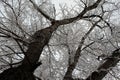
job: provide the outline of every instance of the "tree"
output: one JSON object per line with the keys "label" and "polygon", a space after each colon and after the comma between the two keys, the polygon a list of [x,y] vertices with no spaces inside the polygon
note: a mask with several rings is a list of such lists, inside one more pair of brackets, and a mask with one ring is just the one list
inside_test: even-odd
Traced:
{"label": "tree", "polygon": [[[78,71],[74,72],[77,67],[79,70],[79,60],[83,53],[89,53],[87,49],[91,49],[93,54],[96,49],[98,52],[103,50],[106,45],[111,47],[111,45],[115,46],[115,42],[119,43],[119,41],[113,42],[111,38],[106,38],[110,36],[115,36],[117,32],[114,31],[112,23],[110,23],[107,19],[111,20],[109,15],[111,12],[103,10],[105,9],[103,4],[108,3],[110,3],[103,0],[99,0],[95,1],[91,4],[88,3],[91,3],[86,1],[88,0],[80,0],[80,9],[79,11],[72,9],[70,10],[75,12],[72,13],[78,12],[77,13],[77,14],[73,16],[71,14],[66,8],[62,9],[63,19],[56,20],[56,19],[52,17],[56,17],[55,12],[55,7],[50,4],[50,2],[45,1],[41,1],[39,5],[32,0],[25,1],[23,0],[17,0],[15,1],[11,0],[5,1],[7,0],[1,0],[1,5],[3,5],[3,9],[1,9],[1,16],[2,14],[0,25],[0,34],[1,39],[6,40],[6,41],[7,42],[3,43],[4,47],[1,47],[3,54],[6,53],[10,52],[9,54],[5,54],[3,58],[3,55],[1,59],[2,60],[4,64],[6,61],[9,68],[3,71],[0,75],[0,80],[35,80],[36,78],[40,80],[43,79],[42,77],[38,78],[33,74],[38,67],[43,65],[41,61],[39,61],[39,59],[45,52],[46,50],[46,56],[49,52],[49,58],[51,57],[53,53],[52,49],[56,50],[61,47],[61,46],[52,45],[51,43],[59,43],[63,47],[68,54],[67,57],[69,59],[65,60],[69,64],[62,69],[67,71],[64,72],[64,76],[62,76],[63,80],[80,80],[80,78],[75,78],[73,77],[73,73],[77,74],[75,73]],[[119,55],[119,48],[115,48],[113,52],[109,51],[113,54],[106,57],[105,55],[106,62],[105,62],[100,65],[103,65],[99,67],[94,71],[92,71],[91,75],[86,78],[86,80],[100,80],[104,78],[108,72],[106,71],[101,71],[101,69],[103,69],[107,70],[111,67],[112,67],[116,66],[119,61],[118,57]],[[73,40],[71,45],[70,43],[70,34],[72,34],[76,37],[77,33],[75,35],[76,29],[72,29],[75,23],[76,25],[78,20],[79,22],[81,19],[82,24],[85,20],[85,23],[89,24],[88,27],[90,28],[84,27],[82,28],[86,31],[80,30],[84,32],[84,33],[80,35],[79,39]],[[53,71],[55,67],[56,68],[54,65],[52,70],[50,65],[48,65],[50,69],[50,75]],[[43,7],[49,11],[47,13],[45,10],[41,8]],[[101,31],[101,35],[98,33],[94,31]],[[44,27],[42,28],[38,26],[47,26],[49,27]],[[106,33],[111,33],[111,35],[106,35]],[[44,4],[48,4],[49,5],[45,7]],[[74,44],[73,43],[74,42],[75,42],[78,41],[78,43]],[[12,46],[8,46],[11,42]],[[5,61],[6,58],[11,59]],[[120,37],[115,37],[117,38],[118,41]],[[58,50],[53,52],[58,53]],[[112,63],[115,65],[110,65],[110,63]],[[71,28],[68,27],[72,24]],[[60,39],[57,35],[61,36]],[[106,54],[108,53],[106,52],[102,51]],[[99,53],[98,59],[99,57],[101,58]],[[107,27],[108,30],[104,29]],[[56,58],[61,56],[59,55],[60,56],[56,56]],[[46,58],[45,56],[45,61],[47,61]],[[104,30],[106,31],[102,34]],[[15,60],[19,58],[19,60]],[[51,60],[47,60],[51,62]],[[114,8],[113,10],[110,11],[114,11]],[[63,29],[66,28],[66,30]],[[64,53],[63,50],[62,53]],[[17,61],[17,63],[14,62]],[[98,70],[98,72],[95,71]],[[65,25],[70,25],[68,26]],[[113,49],[112,47],[111,50]],[[4,49],[9,49],[7,50]],[[107,64],[108,66],[105,65]],[[44,68],[43,66],[42,69]],[[95,74],[97,73],[98,75]],[[56,78],[57,80],[57,75]],[[70,33],[69,32],[70,29]]]}

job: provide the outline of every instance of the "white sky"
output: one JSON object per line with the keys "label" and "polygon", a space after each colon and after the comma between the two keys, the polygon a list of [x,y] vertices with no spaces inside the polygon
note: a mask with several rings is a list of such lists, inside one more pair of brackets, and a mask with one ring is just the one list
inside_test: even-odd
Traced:
{"label": "white sky", "polygon": [[52,3],[56,5],[54,6],[59,9],[59,4],[65,4],[70,7],[72,4],[72,7],[75,3],[75,0],[52,0]]}

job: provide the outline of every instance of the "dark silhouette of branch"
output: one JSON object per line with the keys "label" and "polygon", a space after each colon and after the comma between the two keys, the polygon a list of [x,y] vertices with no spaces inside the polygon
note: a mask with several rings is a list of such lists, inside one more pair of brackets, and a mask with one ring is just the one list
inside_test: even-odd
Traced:
{"label": "dark silhouette of branch", "polygon": [[96,8],[102,0],[97,0],[93,5],[86,7],[86,5],[82,12],[75,17],[66,19],[60,20],[60,24],[62,25],[71,23],[75,21],[77,21],[83,18],[84,14],[89,11]]}
{"label": "dark silhouette of branch", "polygon": [[18,21],[18,18],[19,14],[17,15],[13,7],[11,6],[13,5],[11,5],[7,2],[4,0],[0,0],[9,7],[12,11],[16,20],[15,24],[16,24],[19,29],[24,33],[30,36],[20,25]]}
{"label": "dark silhouette of branch", "polygon": [[79,58],[81,55],[81,53],[82,49],[81,49],[85,41],[85,40],[91,32],[100,21],[101,20],[98,21],[95,23],[93,25],[87,33],[83,36],[77,49],[74,57],[74,62],[72,64],[68,65],[68,68],[63,80],[69,80],[69,78],[72,78],[72,73],[76,66],[78,62]]}
{"label": "dark silhouette of branch", "polygon": [[[33,5],[35,9],[39,12],[46,18],[51,21],[52,24],[49,27],[36,31],[32,36],[33,41],[29,44],[27,51],[25,53],[26,56],[24,58],[21,65],[15,68],[11,68],[6,70],[1,74],[0,75],[0,80],[31,80],[35,80],[35,77],[33,75],[33,69],[34,71],[37,67],[38,66],[34,66],[38,63],[39,57],[40,57],[44,47],[48,44],[53,32],[56,31],[57,28],[61,25],[63,25],[71,23],[75,21],[77,21],[83,18],[84,14],[89,11],[96,8],[102,0],[98,0],[92,5],[84,8],[84,9],[80,14],[75,17],[61,20],[55,20],[53,19],[42,11],[32,0],[29,0]],[[75,54],[74,61],[75,62],[70,65],[69,65],[66,73],[64,77],[64,80],[71,80],[72,78],[72,73],[76,66],[78,62],[80,56],[81,50],[82,45],[83,45],[85,40],[90,33],[92,31],[99,21],[97,21],[90,29],[82,38],[79,46]],[[41,63],[37,64],[40,65],[41,65]],[[21,48],[21,45],[20,46]],[[9,76],[6,76],[7,75]],[[5,77],[2,77],[3,76]],[[17,79],[16,78],[17,76]]]}
{"label": "dark silhouette of branch", "polygon": [[97,17],[104,21],[107,25],[107,26],[111,26],[110,25],[107,21],[104,20],[102,16],[98,15],[92,15],[88,16],[83,16],[83,18],[86,18]]}
{"label": "dark silhouette of branch", "polygon": [[106,57],[106,61],[101,65],[100,65],[96,71],[92,72],[90,76],[87,76],[89,77],[85,80],[102,80],[111,69],[117,65],[117,64],[120,60],[119,57],[120,59],[120,49],[117,49],[111,53],[113,54],[107,58]]}
{"label": "dark silhouette of branch", "polygon": [[29,0],[33,5],[36,10],[41,13],[44,17],[52,22],[53,21],[55,20],[53,19],[49,16],[48,17],[48,13],[47,15],[43,10],[39,8],[40,7],[36,5],[38,4],[34,4],[36,3],[31,0]]}

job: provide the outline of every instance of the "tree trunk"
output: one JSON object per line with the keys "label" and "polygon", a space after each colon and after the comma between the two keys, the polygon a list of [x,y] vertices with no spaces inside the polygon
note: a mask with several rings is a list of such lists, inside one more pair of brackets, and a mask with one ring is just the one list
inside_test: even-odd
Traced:
{"label": "tree trunk", "polygon": [[0,75],[0,80],[36,80],[33,74],[33,72],[27,71],[23,68],[21,67],[18,67],[14,68],[10,68],[6,70],[2,73]]}
{"label": "tree trunk", "polygon": [[6,70],[2,73],[0,75],[0,80],[35,80],[33,73],[36,68],[41,65],[41,62],[38,63],[39,58],[45,45],[47,45],[50,39],[52,34],[58,26],[57,25],[59,24],[54,24],[56,25],[52,25],[49,27],[36,31],[32,37],[33,37],[33,41],[29,44],[28,49],[24,54],[25,56],[23,60],[21,65],[17,67],[11,68],[10,68]]}
{"label": "tree trunk", "polygon": [[[29,44],[28,49],[25,53],[24,52],[25,58],[23,60],[21,65],[17,67],[13,68],[10,68],[6,70],[2,73],[0,75],[0,80],[35,80],[33,73],[34,71],[37,67],[37,66],[41,65],[38,63],[39,57],[40,57],[44,47],[47,45],[50,39],[53,32],[56,31],[57,27],[58,29],[58,26],[67,24],[71,23],[75,21],[77,21],[83,18],[84,14],[89,11],[96,8],[102,0],[98,0],[92,5],[84,8],[84,9],[81,13],[76,16],[75,17],[61,20],[58,20],[58,21],[51,18],[43,12],[41,10],[32,0],[29,0],[33,5],[37,11],[41,13],[45,18],[51,21],[52,25],[47,28],[40,30],[39,30],[36,32],[35,33],[33,36],[33,41]],[[70,75],[72,74],[72,72],[74,69],[78,61],[79,55],[77,59],[75,59],[75,64],[71,66],[74,66],[69,68],[73,70],[69,71],[71,72]],[[72,75],[69,80],[72,80]]]}

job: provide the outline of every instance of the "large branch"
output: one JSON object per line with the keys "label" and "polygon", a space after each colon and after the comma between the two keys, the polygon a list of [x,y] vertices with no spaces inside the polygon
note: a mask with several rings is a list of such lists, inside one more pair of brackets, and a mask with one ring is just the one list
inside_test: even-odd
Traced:
{"label": "large branch", "polygon": [[[29,44],[28,49],[25,53],[25,56],[23,60],[21,65],[16,68],[5,70],[0,76],[0,80],[21,80],[19,79],[27,80],[35,80],[34,76],[33,78],[33,72],[35,68],[36,70],[36,64],[40,65],[42,63],[37,63],[39,59],[39,57],[40,57],[44,47],[47,45],[50,39],[52,34],[58,27],[58,26],[68,24],[74,22],[72,21],[76,21],[82,19],[84,14],[89,11],[96,8],[102,0],[98,0],[92,5],[88,7],[85,7],[83,11],[78,15],[75,17],[67,19],[59,20],[57,21],[53,19],[44,12],[31,0],[29,0],[33,5],[38,12],[39,12],[46,18],[52,22],[52,25],[46,28],[39,30],[34,33],[32,37],[33,37],[33,41]],[[69,70],[71,75],[78,61],[80,55],[79,52],[81,52],[81,46],[83,45],[84,41],[87,36],[87,35],[86,33],[86,37],[83,37],[80,44],[78,49],[75,55],[75,63],[71,65],[68,68],[68,72]],[[69,80],[71,79],[66,79]],[[66,74],[68,74],[67,72]],[[88,33],[89,35],[89,32]],[[4,76],[5,75],[7,76]],[[31,79],[30,78],[31,76]]]}
{"label": "large branch", "polygon": [[[76,21],[82,18],[85,13],[93,9],[97,8],[97,7],[102,0],[98,0],[92,5],[87,7],[85,6],[84,10],[78,15],[75,17],[61,20],[59,20],[59,24],[62,25],[72,23],[74,21]],[[31,0],[29,0],[33,5],[36,10],[42,14],[45,18],[49,20],[53,23],[57,22],[56,21],[48,15],[42,10]]]}
{"label": "large branch", "polygon": [[[56,31],[57,27],[58,29],[58,26],[71,23],[71,22],[81,19],[86,12],[93,9],[97,7],[98,5],[102,0],[97,0],[94,4],[88,7],[85,7],[83,11],[77,16],[73,18],[66,19],[60,20],[54,20],[54,24],[53,24],[50,26],[44,29],[40,30],[39,30],[33,34],[33,42],[30,43],[32,44],[30,44],[26,53],[26,55],[23,61],[23,64],[21,64],[25,67],[27,68],[25,69],[30,69],[30,65],[32,67],[31,65],[33,65],[37,63],[42,52],[44,47],[47,45],[50,39],[53,32]],[[52,22],[53,19],[51,18],[40,9],[32,0],[29,0],[37,10],[39,12],[46,18],[50,20]],[[76,61],[73,68],[75,67],[78,61],[79,56],[78,55],[80,54],[78,54],[80,50],[81,46],[82,43],[83,45],[84,40],[84,36],[80,44],[80,47],[76,53],[76,57],[75,61]]]}
{"label": "large branch", "polygon": [[107,74],[110,70],[111,69],[117,65],[117,64],[120,60],[119,57],[120,59],[120,49],[117,49],[111,53],[113,54],[107,58],[105,59],[107,59],[103,64],[99,66],[97,70],[91,73],[91,75],[85,80],[102,80]]}
{"label": "large branch", "polygon": [[93,5],[86,7],[85,5],[85,7],[81,13],[75,17],[66,19],[60,20],[60,24],[62,25],[71,23],[75,21],[77,21],[83,18],[84,14],[89,11],[94,9],[97,8],[97,7],[102,0],[97,0]]}
{"label": "large branch", "polygon": [[72,79],[72,73],[76,66],[78,62],[79,58],[81,55],[82,47],[85,41],[88,36],[93,30],[100,20],[95,23],[93,25],[85,35],[83,36],[77,49],[74,57],[74,62],[72,64],[68,65],[68,68],[63,80],[67,80]]}

